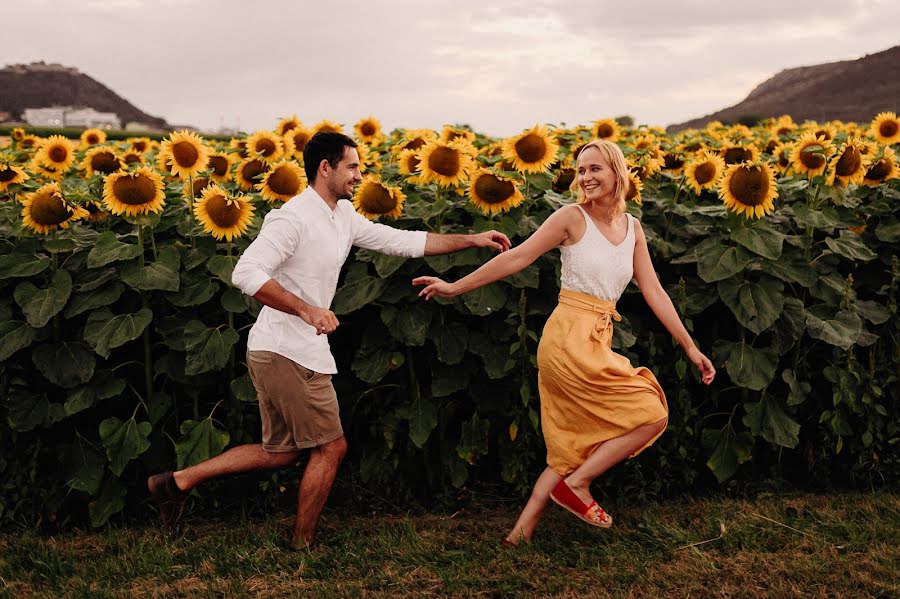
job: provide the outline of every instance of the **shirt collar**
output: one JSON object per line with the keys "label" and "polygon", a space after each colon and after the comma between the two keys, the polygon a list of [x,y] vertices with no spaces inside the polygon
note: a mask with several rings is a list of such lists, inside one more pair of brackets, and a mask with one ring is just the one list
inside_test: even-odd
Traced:
{"label": "shirt collar", "polygon": [[332,210],[324,199],[311,186],[307,186],[298,198],[298,199],[308,203],[309,205],[313,206],[323,215],[332,218],[337,210],[333,211]]}

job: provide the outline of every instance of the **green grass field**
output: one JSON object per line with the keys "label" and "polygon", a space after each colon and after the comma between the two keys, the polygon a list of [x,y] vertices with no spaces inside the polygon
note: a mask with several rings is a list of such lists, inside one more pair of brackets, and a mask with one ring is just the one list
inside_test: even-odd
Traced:
{"label": "green grass field", "polygon": [[0,595],[47,597],[253,596],[354,597],[488,596],[769,597],[900,597],[900,497],[887,493],[828,495],[760,495],[751,500],[710,499],[629,505],[624,501],[606,505],[617,521],[612,530],[591,529],[553,505],[533,544],[511,549],[497,544],[514,520],[516,505],[492,506],[445,515],[352,515],[331,510],[324,514],[318,543],[312,550],[296,553],[285,550],[292,514],[282,514],[263,520],[226,521],[189,517],[182,535],[168,539],[152,527],[111,528],[100,532],[76,531],[45,538],[31,532],[7,532],[0,536]]}

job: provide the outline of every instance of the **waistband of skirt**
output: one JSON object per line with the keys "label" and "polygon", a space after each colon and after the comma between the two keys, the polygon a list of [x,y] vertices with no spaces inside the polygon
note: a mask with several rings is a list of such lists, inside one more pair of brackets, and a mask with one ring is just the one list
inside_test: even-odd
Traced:
{"label": "waistband of skirt", "polygon": [[616,313],[616,301],[601,299],[586,293],[564,289],[560,291],[558,300],[560,304],[595,313]]}

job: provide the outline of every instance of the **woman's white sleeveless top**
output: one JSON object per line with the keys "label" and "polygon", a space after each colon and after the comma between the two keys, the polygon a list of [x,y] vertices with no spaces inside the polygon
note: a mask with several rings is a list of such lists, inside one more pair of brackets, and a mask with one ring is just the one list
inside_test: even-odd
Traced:
{"label": "woman's white sleeveless top", "polygon": [[606,300],[617,301],[633,277],[633,260],[635,241],[633,216],[626,213],[627,221],[627,232],[623,241],[615,246],[603,235],[583,208],[578,206],[586,222],[585,233],[579,241],[567,246],[559,246],[561,254],[561,288],[584,293]]}

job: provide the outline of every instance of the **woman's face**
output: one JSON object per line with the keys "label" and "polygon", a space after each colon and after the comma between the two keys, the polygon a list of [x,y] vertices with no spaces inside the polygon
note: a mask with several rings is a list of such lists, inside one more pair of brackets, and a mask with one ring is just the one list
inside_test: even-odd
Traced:
{"label": "woman's face", "polygon": [[615,197],[616,176],[614,170],[596,147],[590,146],[579,154],[577,162],[577,176],[579,185],[587,202],[601,201]]}

